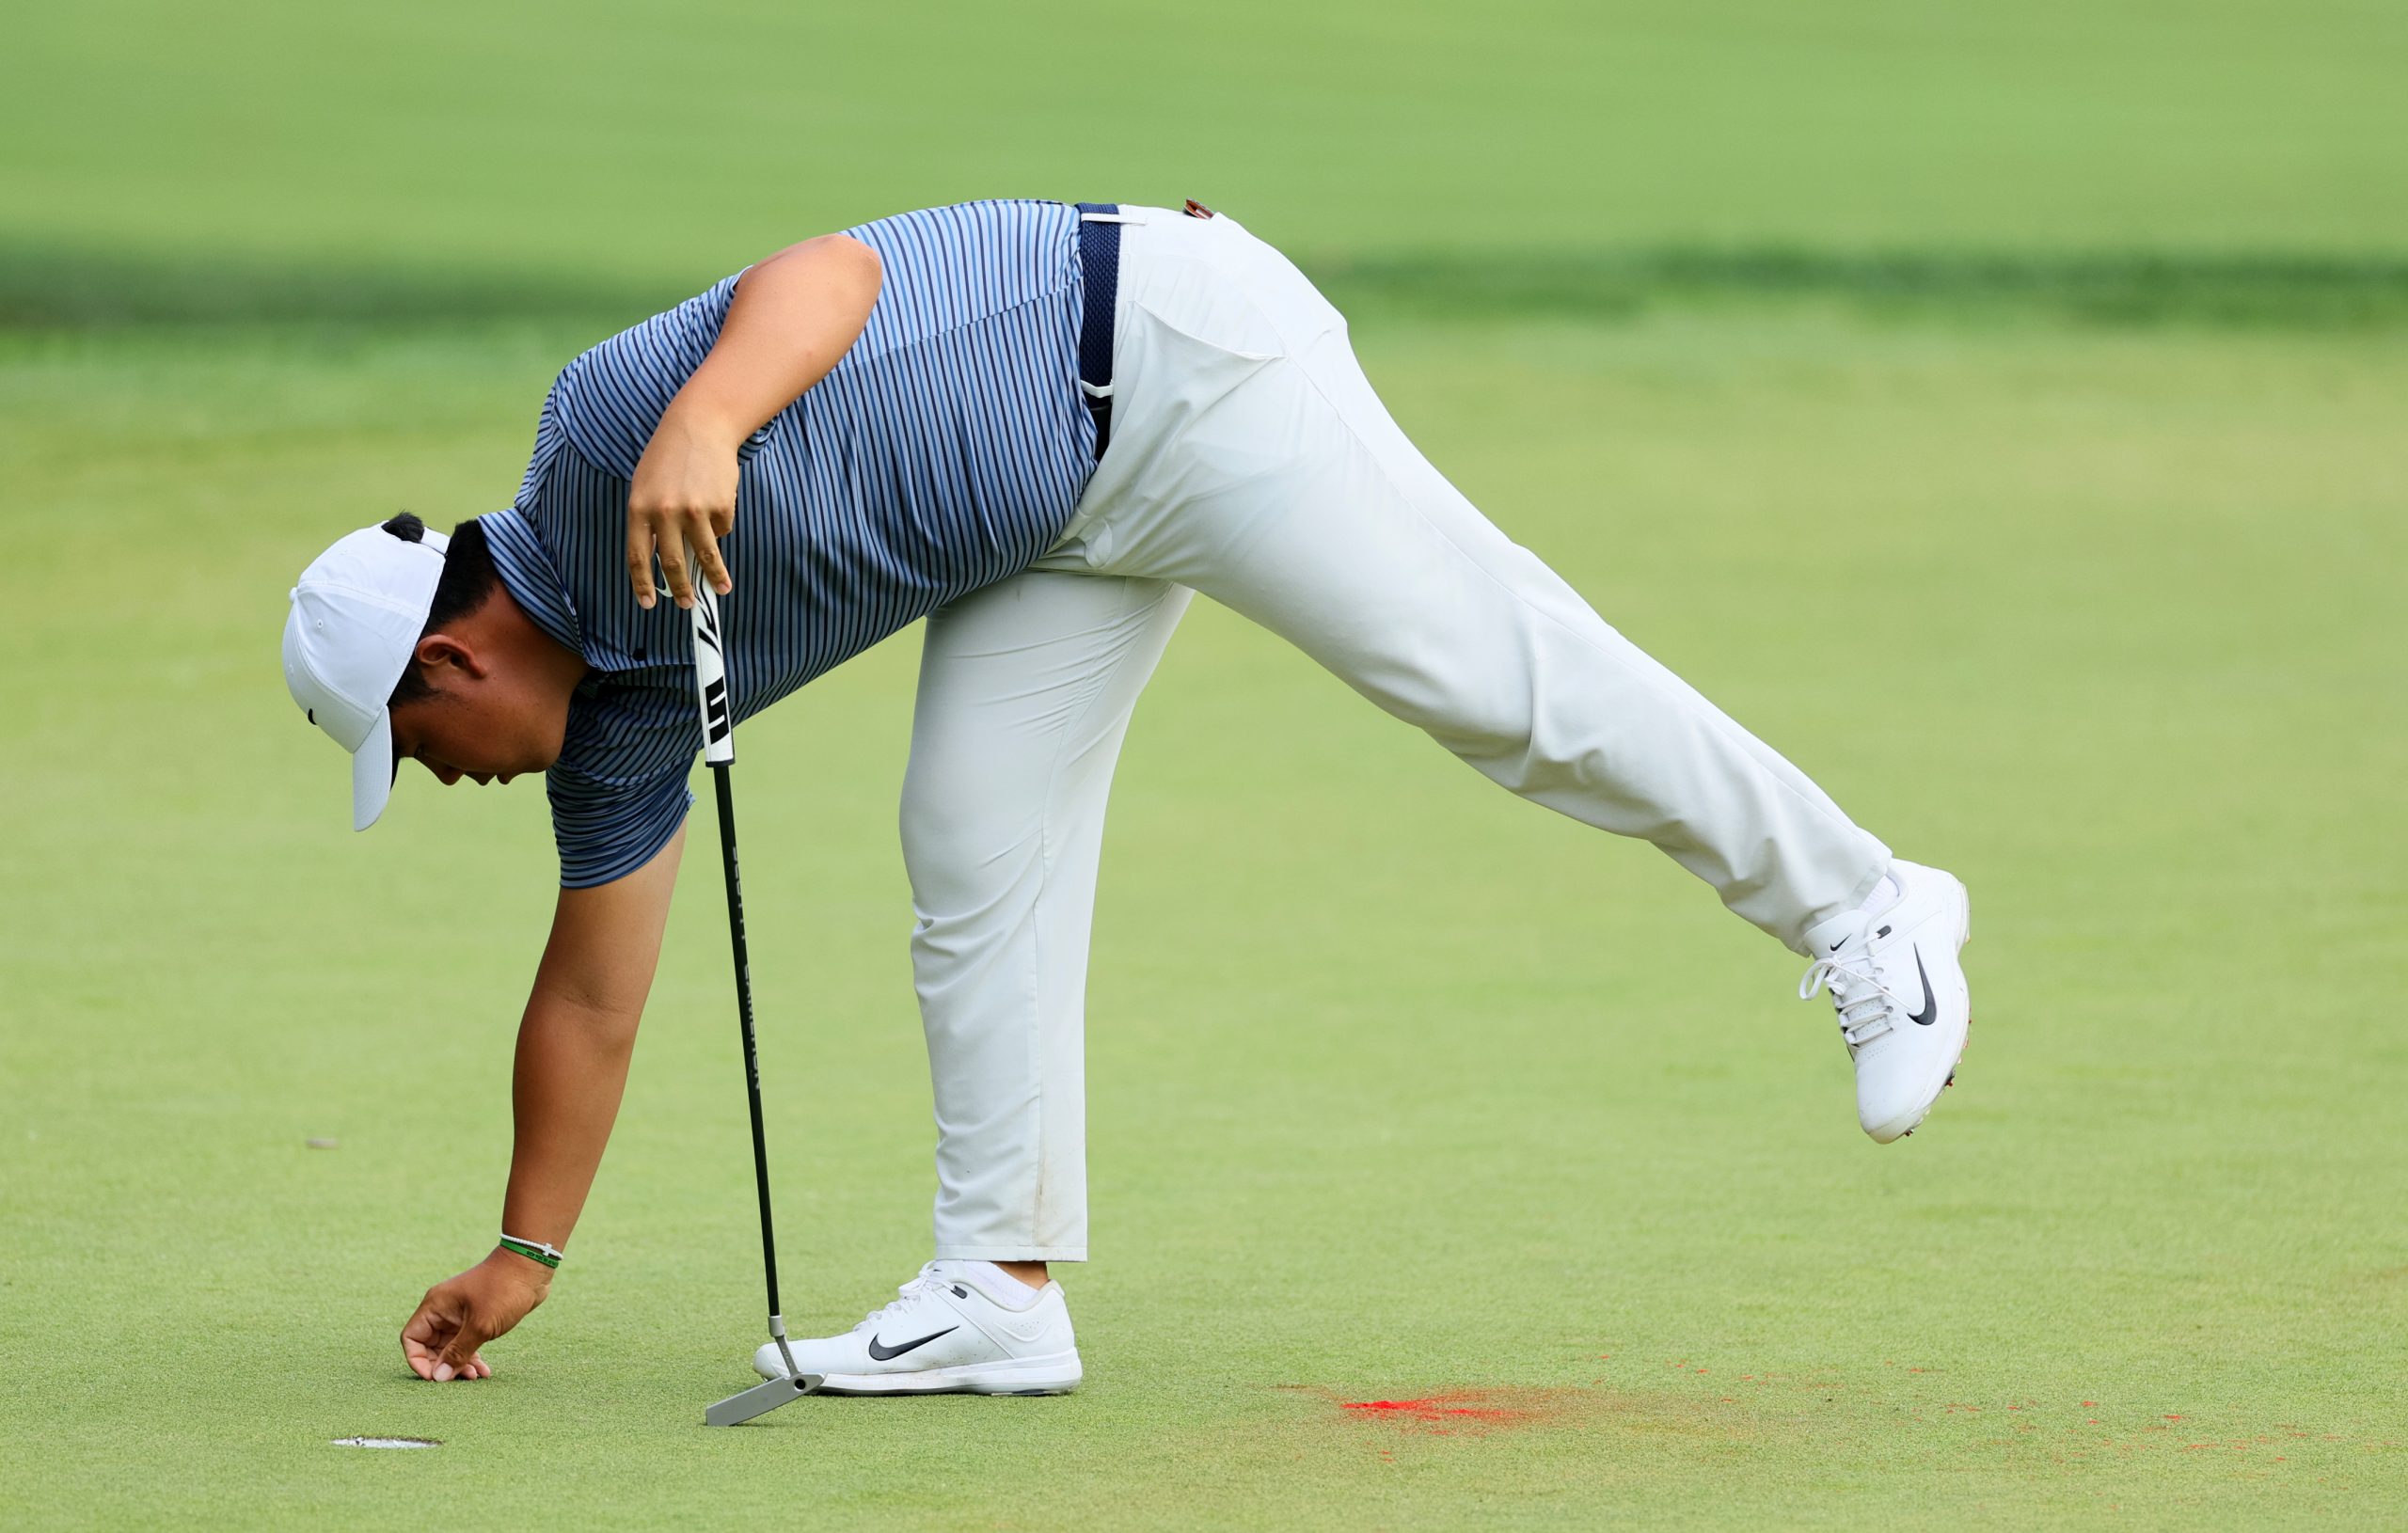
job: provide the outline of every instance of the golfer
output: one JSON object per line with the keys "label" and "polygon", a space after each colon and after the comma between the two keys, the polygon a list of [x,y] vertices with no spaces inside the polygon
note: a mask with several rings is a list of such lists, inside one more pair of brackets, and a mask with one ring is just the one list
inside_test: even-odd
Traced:
{"label": "golfer", "polygon": [[1083,1050],[1085,972],[1106,798],[1133,706],[1196,592],[1270,629],[1506,789],[1598,829],[1649,841],[1711,887],[1732,911],[1812,960],[1799,994],[1829,986],[1854,1066],[1861,1126],[1883,1143],[1912,1130],[1951,1079],[1967,1035],[1967,893],[1954,876],[1896,859],[1796,768],[1608,626],[1559,576],[1489,523],[1401,434],[1354,360],[1344,319],[1280,253],[1212,210],[998,199],[906,213],[792,245],[576,358],[544,400],[530,466],[513,502],[438,537],[407,515],[344,536],[301,576],[283,635],[285,677],[307,716],[351,753],[355,828],[375,821],[405,760],[449,784],[545,773],[561,864],[560,901],[517,1035],[515,1146],[496,1250],[428,1291],[402,1335],[409,1367],[433,1381],[488,1376],[483,1348],[544,1301],[609,1138],[663,935],[700,741],[687,612],[699,580],[721,593],[734,717],[740,721],[915,620],[927,620],[899,829],[917,921],[910,942],[938,1125],[932,1261],[850,1333],[794,1343],[795,1364],[838,1393],[1059,1393],[1083,1376],[1068,1307],[1048,1266],[1086,1257]]}

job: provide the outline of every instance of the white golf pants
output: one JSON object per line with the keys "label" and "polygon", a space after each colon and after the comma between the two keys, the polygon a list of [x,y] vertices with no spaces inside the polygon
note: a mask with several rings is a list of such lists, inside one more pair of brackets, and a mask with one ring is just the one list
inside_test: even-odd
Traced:
{"label": "white golf pants", "polygon": [[1124,208],[1109,449],[1060,543],[1033,569],[956,602],[928,619],[900,826],[917,919],[911,948],[939,1127],[935,1249],[940,1257],[1083,1260],[1086,1254],[1083,1028],[1090,924],[1108,791],[1132,709],[1196,591],[1290,640],[1388,713],[1417,727],[1506,789],[1596,828],[1649,841],[1714,888],[1729,909],[1794,947],[1810,925],[1860,903],[1888,866],[1889,853],[1802,774],[1617,633],[1540,560],[1500,532],[1418,452],[1387,415],[1353,356],[1343,319],[1288,261],[1228,217]]}

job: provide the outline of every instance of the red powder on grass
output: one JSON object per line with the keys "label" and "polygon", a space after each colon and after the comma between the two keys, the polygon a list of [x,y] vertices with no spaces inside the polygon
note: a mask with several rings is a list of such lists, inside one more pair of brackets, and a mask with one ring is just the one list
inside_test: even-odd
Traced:
{"label": "red powder on grass", "polygon": [[1585,1397],[1586,1392],[1556,1388],[1501,1387],[1454,1391],[1423,1397],[1335,1401],[1345,1414],[1362,1419],[1381,1420],[1407,1430],[1435,1435],[1476,1434],[1536,1425],[1554,1419]]}
{"label": "red powder on grass", "polygon": [[1434,1397],[1421,1399],[1341,1402],[1343,1409],[1354,1411],[1398,1413],[1418,1420],[1440,1422],[1458,1417],[1496,1420],[1512,1419],[1516,1413],[1509,1410],[1452,1404],[1446,1401],[1465,1397]]}

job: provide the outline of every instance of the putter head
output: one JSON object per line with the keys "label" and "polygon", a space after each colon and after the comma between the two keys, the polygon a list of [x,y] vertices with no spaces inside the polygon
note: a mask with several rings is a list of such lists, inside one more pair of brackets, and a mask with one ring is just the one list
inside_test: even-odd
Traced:
{"label": "putter head", "polygon": [[717,1427],[729,1427],[749,1421],[821,1388],[823,1375],[800,1374],[767,1380],[755,1386],[711,1404],[705,1411],[705,1425]]}

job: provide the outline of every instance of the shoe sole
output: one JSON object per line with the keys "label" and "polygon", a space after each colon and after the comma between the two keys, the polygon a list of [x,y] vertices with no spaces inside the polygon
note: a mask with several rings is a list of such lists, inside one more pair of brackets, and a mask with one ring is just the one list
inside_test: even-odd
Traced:
{"label": "shoe sole", "polygon": [[1068,1354],[1005,1364],[987,1364],[885,1374],[828,1374],[817,1393],[858,1396],[951,1393],[1018,1396],[1063,1395],[1073,1391],[1083,1380],[1083,1367],[1075,1351]]}
{"label": "shoe sole", "polygon": [[[1941,1088],[1906,1128],[1887,1140],[1877,1139],[1877,1143],[1893,1143],[1912,1135],[1928,1117],[1941,1097],[1955,1083],[1964,1054],[1970,1048],[1970,1034],[1972,1020],[1970,1005],[1966,1021],[1967,1036],[1959,1048],[1957,1060],[1953,1062]],[[1950,876],[1957,888],[1962,930],[1957,946],[1958,954],[1970,940],[1970,893],[1961,880]]]}

